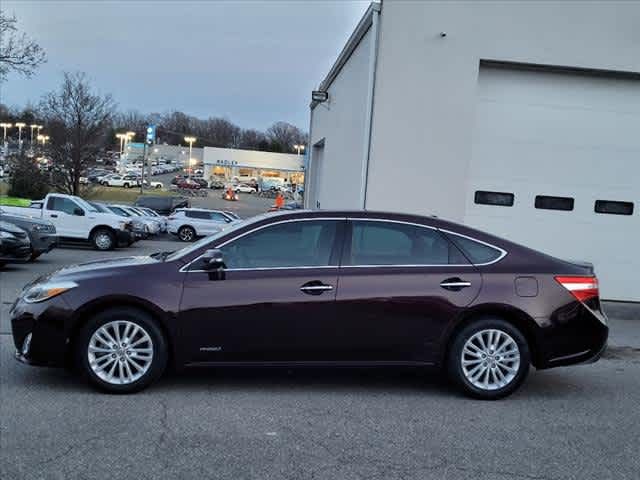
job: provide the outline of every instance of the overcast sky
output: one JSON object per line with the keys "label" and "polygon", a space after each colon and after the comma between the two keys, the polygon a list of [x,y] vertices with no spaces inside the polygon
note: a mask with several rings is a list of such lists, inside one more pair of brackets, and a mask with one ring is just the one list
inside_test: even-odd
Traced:
{"label": "overcast sky", "polygon": [[135,109],[144,112],[163,112],[175,109],[200,117],[223,116],[245,128],[265,128],[275,121],[285,120],[307,130],[310,93],[324,77],[368,5],[367,1],[326,0],[151,1],[104,1],[0,0],[4,13],[17,15],[20,29],[28,33],[46,50],[48,61],[30,80],[12,74],[0,88],[0,102],[12,106],[22,106],[31,101],[36,102],[44,92],[52,90],[59,84],[62,71],[86,71],[100,91],[114,96],[121,110]]}

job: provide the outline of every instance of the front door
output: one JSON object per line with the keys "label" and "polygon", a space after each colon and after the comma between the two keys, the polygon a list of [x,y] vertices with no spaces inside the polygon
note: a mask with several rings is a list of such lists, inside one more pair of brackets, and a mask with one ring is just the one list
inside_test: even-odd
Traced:
{"label": "front door", "polygon": [[338,275],[338,261],[344,224],[343,220],[296,220],[272,224],[244,234],[220,246],[226,266],[223,278],[205,271],[198,261],[193,262],[186,273],[180,311],[180,322],[187,363],[228,362],[303,362],[326,359],[327,337],[332,335],[329,321],[335,317],[335,299]]}
{"label": "front door", "polygon": [[44,215],[45,219],[52,221],[56,227],[57,234],[61,237],[78,238],[86,235],[82,227],[85,227],[85,223],[77,214],[81,212],[86,213],[76,202],[66,197],[50,196],[47,203]]}
{"label": "front door", "polygon": [[406,362],[434,362],[438,352],[440,338],[448,323],[477,296],[481,287],[481,274],[443,234],[434,228],[401,222],[362,220],[353,220],[347,232],[336,304],[337,316],[342,319],[340,337],[344,339],[342,346],[343,359],[354,361]]}

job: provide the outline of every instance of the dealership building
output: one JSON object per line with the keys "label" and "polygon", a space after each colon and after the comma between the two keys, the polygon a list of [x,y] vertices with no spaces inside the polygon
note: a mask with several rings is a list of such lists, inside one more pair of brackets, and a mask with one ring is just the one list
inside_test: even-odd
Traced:
{"label": "dealership building", "polygon": [[565,259],[593,261],[600,280],[602,298],[640,301],[636,275],[640,268],[640,256],[636,255],[640,232],[640,2],[555,2],[411,1],[395,0],[371,4],[318,90],[311,105],[310,153],[305,203],[309,208],[389,210],[437,216],[473,226]]}
{"label": "dealership building", "polygon": [[267,179],[279,179],[283,182],[299,185],[304,184],[304,155],[290,154],[239,149],[204,147],[203,151],[204,173],[205,178],[219,177],[228,180],[234,179],[245,180],[253,179],[259,181]]}

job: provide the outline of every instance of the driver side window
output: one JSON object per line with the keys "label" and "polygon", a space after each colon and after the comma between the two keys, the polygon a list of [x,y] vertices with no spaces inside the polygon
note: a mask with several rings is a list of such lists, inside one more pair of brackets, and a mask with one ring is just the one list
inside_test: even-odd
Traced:
{"label": "driver side window", "polygon": [[65,213],[69,215],[74,215],[74,211],[80,208],[76,203],[69,199],[62,197],[50,197],[48,204],[48,209]]}
{"label": "driver side window", "polygon": [[267,227],[234,240],[221,248],[226,266],[230,269],[275,268],[325,266],[337,265],[337,260],[331,258],[336,236],[338,220],[319,220],[317,221],[298,221],[279,224]]}

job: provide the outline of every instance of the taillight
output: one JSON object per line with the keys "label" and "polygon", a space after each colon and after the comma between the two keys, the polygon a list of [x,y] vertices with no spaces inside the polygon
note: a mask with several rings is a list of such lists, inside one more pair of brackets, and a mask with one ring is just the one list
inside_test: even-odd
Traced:
{"label": "taillight", "polygon": [[597,298],[599,295],[598,279],[594,276],[556,276],[555,280],[568,290],[579,301],[584,302],[592,298]]}

